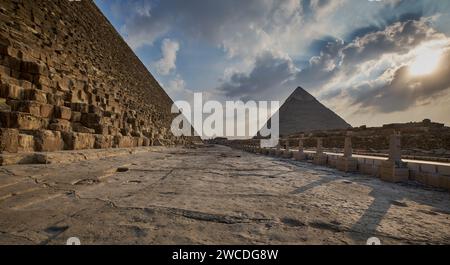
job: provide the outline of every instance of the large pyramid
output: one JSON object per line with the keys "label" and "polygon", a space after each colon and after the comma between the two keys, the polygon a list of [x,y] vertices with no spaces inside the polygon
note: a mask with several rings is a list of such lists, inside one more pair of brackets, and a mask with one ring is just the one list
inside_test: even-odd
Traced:
{"label": "large pyramid", "polygon": [[319,130],[342,129],[351,128],[351,125],[321,103],[315,98],[301,87],[298,87],[288,98],[279,110],[280,130],[280,135],[284,136],[296,133]]}
{"label": "large pyramid", "polygon": [[178,143],[181,139],[175,138],[170,131],[171,122],[174,116],[171,112],[172,101],[121,37],[96,6],[92,0],[74,1],[40,0],[42,1],[2,1],[0,11],[0,152],[56,151],[63,150],[120,147],[130,147]]}

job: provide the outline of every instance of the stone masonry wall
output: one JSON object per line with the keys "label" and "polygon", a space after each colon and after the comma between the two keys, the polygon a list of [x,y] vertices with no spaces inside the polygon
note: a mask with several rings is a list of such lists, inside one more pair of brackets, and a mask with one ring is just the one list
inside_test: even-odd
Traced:
{"label": "stone masonry wall", "polygon": [[170,131],[170,126],[173,116],[170,112],[172,101],[91,0],[74,1],[62,0],[0,0],[0,152],[13,152],[72,150],[97,148],[128,147],[182,143],[185,140],[174,138]]}

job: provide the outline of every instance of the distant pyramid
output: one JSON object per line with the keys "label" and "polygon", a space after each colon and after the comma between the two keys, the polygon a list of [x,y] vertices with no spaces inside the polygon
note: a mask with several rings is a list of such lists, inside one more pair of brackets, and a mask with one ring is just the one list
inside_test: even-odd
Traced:
{"label": "distant pyramid", "polygon": [[[299,86],[289,97],[281,107],[279,111],[280,127],[280,135],[284,136],[302,132],[308,132],[316,130],[321,130],[342,129],[351,128],[351,125],[349,124],[335,113],[326,107],[310,94]],[[270,120],[268,122],[270,126]]]}

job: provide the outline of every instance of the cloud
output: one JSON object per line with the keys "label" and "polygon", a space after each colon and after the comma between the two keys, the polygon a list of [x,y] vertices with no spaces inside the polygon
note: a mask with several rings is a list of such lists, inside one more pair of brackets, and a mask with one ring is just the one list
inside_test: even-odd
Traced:
{"label": "cloud", "polygon": [[415,76],[411,75],[409,66],[402,66],[395,70],[391,79],[386,84],[379,86],[373,86],[369,83],[364,84],[355,89],[355,94],[353,103],[363,108],[372,108],[379,112],[387,113],[392,112],[406,110],[421,103],[424,104],[430,104],[436,96],[444,93],[450,89],[450,42],[448,42],[449,47],[443,54],[440,60],[439,66],[435,72],[427,75],[419,76]]}
{"label": "cloud", "polygon": [[[254,62],[253,69],[248,73],[237,72],[230,75],[229,79],[222,83],[219,90],[224,92],[227,97],[232,98],[239,98],[245,100],[260,98],[267,92],[271,92],[272,95],[278,89],[282,90],[283,84],[293,77],[298,70],[290,58],[286,56],[277,55],[267,51],[259,55]],[[282,93],[285,91],[277,91]]]}
{"label": "cloud", "polygon": [[[408,67],[414,59],[417,48],[428,43],[443,41],[442,49],[446,49],[449,33],[448,25],[450,6],[447,1],[424,0],[386,0],[378,2],[350,0],[232,0],[223,1],[182,0],[111,0],[122,27],[121,33],[132,48],[140,54],[149,54],[150,46],[167,38],[180,40],[183,44],[183,57],[177,56],[178,49],[170,49],[154,66],[164,83],[177,91],[178,99],[191,93],[181,93],[189,87],[206,89],[214,99],[221,100],[232,98],[246,99],[283,100],[296,86],[302,86],[344,117],[361,121],[351,113],[362,111],[388,119],[403,117],[398,113],[405,113],[430,102],[444,93],[449,94],[445,87],[447,83],[443,73],[431,75],[441,79],[442,84],[431,78],[410,76]],[[203,78],[193,78],[193,73],[198,73]],[[443,62],[440,69],[447,69]],[[174,78],[174,69],[178,78]]]}
{"label": "cloud", "polygon": [[[200,40],[223,50],[229,58],[244,56],[254,60],[254,56],[265,50],[271,50],[280,51],[286,49],[298,52],[297,40],[301,40],[305,37],[310,37],[318,33],[318,22],[307,24],[306,17],[325,16],[345,0],[326,1],[280,0],[238,0],[216,1],[192,0],[188,1],[172,0],[157,1],[145,0],[138,0],[134,1],[113,1],[114,10],[119,10],[128,14],[124,21],[121,31],[130,46],[134,49],[138,49],[147,45],[152,45],[157,40],[164,37],[170,32],[191,40]],[[309,14],[305,14],[304,10],[307,6]]]}
{"label": "cloud", "polygon": [[173,41],[169,39],[164,39],[162,43],[161,49],[162,53],[162,58],[156,62],[155,63],[156,70],[158,74],[163,75],[168,75],[171,71],[176,69],[176,64],[177,52],[179,51],[180,47],[179,43],[177,41]]}
{"label": "cloud", "polygon": [[[449,58],[447,49],[450,45],[450,39],[433,28],[430,18],[423,18],[419,20],[410,20],[392,23],[383,29],[359,34],[349,42],[342,40],[328,40],[326,44],[318,42],[321,46],[320,53],[316,56],[311,57],[304,69],[299,70],[289,56],[281,55],[267,51],[260,54],[255,60],[250,70],[237,72],[228,75],[228,79],[223,82],[219,88],[228,97],[246,99],[271,99],[275,94],[278,98],[286,96],[287,92],[298,86],[304,87],[325,101],[341,98],[342,104],[334,102],[334,107],[345,112],[348,105],[356,106],[373,112],[384,113],[403,111],[415,106],[429,102],[437,95],[446,91],[450,84]],[[440,49],[444,51],[438,71],[428,76],[412,76],[408,67],[414,60],[420,47],[424,45],[434,45],[431,49]]]}

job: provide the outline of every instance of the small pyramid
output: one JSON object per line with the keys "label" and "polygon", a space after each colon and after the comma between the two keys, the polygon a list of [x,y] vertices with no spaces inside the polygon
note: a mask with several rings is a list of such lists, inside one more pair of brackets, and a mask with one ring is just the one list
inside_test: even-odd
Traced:
{"label": "small pyramid", "polygon": [[[280,130],[280,135],[284,136],[302,132],[308,132],[318,130],[345,129],[351,128],[351,125],[321,103],[309,93],[299,86],[288,98],[279,110]],[[268,122],[270,125],[270,120]]]}

